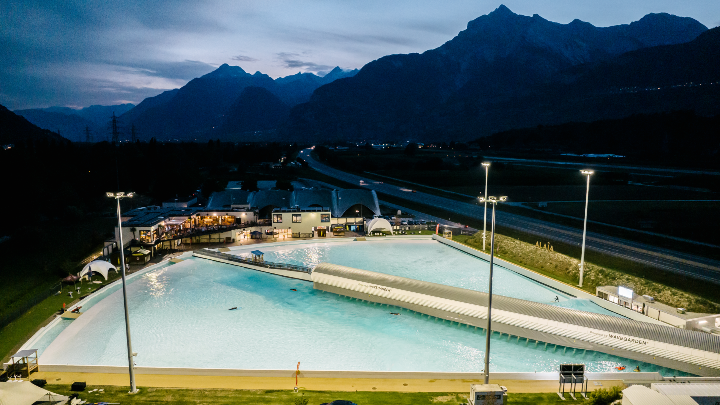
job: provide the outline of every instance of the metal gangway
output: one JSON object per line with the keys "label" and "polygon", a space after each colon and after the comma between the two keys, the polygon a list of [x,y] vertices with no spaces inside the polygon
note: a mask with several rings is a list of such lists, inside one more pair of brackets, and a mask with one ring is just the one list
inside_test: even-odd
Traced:
{"label": "metal gangway", "polygon": [[240,264],[244,264],[272,269],[285,270],[311,274],[313,270],[313,268],[297,265],[282,263],[271,262],[263,260],[257,260],[253,258],[245,258],[231,254],[223,253],[207,249],[200,249],[194,253],[194,255],[203,256],[209,256],[226,261]]}

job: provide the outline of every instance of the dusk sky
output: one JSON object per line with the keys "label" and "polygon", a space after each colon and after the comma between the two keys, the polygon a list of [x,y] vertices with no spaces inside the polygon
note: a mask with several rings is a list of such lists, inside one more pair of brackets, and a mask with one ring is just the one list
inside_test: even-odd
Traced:
{"label": "dusk sky", "polygon": [[[301,72],[323,73],[338,65],[344,69],[361,68],[364,64],[388,54],[420,52],[440,46],[466,27],[467,22],[496,9],[502,2],[481,0],[428,1],[418,0],[376,1],[271,0],[217,1],[50,1],[0,1],[0,42],[3,48],[0,63],[0,104],[12,109],[55,106],[84,107],[93,104],[111,105],[127,102],[138,103],[165,90],[180,87],[193,78],[206,74],[224,63],[240,66],[249,73],[259,71],[275,78]],[[600,26],[627,24],[649,13],[662,12],[694,18],[709,28],[720,26],[720,0],[551,0],[542,2],[527,0],[504,0],[504,4],[517,14],[529,15],[538,14],[551,21],[567,23],[576,18]]]}

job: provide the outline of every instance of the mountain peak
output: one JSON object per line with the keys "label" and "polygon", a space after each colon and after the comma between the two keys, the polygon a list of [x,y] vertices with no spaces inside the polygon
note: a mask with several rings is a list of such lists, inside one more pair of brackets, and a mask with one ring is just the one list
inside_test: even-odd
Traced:
{"label": "mountain peak", "polygon": [[233,77],[250,75],[244,71],[241,67],[237,66],[231,66],[226,63],[224,63],[214,71],[203,76],[204,77]]}
{"label": "mountain peak", "polygon": [[509,8],[502,4],[499,7],[492,12],[487,15],[503,16],[505,16],[516,15]]}
{"label": "mountain peak", "polygon": [[332,74],[339,74],[343,72],[343,70],[338,66],[337,66],[330,71],[324,74],[323,76],[326,76]]}
{"label": "mountain peak", "polygon": [[504,5],[501,5],[490,13],[481,16],[468,22],[467,28],[470,32],[478,29],[482,29],[482,27],[494,26],[499,27],[507,26],[509,21],[524,20],[528,18],[514,13]]}

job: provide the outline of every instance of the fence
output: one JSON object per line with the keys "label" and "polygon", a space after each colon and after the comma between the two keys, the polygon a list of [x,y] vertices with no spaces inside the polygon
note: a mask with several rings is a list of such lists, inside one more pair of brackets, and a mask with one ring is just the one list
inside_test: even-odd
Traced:
{"label": "fence", "polygon": [[228,254],[213,251],[205,249],[201,249],[200,251],[196,251],[196,254],[213,257],[227,261],[251,265],[261,267],[294,271],[311,274],[313,269],[305,266],[294,265],[290,264],[269,262],[265,261],[255,261],[252,259],[248,259]]}

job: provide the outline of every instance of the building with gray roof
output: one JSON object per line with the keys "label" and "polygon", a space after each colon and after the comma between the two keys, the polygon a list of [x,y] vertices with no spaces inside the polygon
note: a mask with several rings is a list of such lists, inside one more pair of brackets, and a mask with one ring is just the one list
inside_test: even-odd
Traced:
{"label": "building with gray roof", "polygon": [[381,215],[378,198],[374,190],[364,189],[340,189],[334,191],[336,198],[336,204],[333,210],[333,217],[355,216],[355,212],[348,212],[352,207],[361,205],[365,208],[370,210],[372,214],[364,212],[363,216]]}
{"label": "building with gray roof", "polygon": [[293,192],[292,195],[291,207],[298,207],[302,209],[313,207],[319,207],[331,210],[335,203],[335,197],[332,190],[324,189],[298,189]]}

